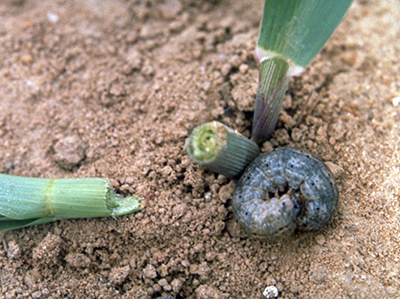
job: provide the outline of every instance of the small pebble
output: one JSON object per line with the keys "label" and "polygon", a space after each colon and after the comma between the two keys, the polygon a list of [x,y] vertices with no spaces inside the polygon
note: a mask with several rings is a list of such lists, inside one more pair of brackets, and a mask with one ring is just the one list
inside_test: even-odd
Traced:
{"label": "small pebble", "polygon": [[56,23],[59,19],[58,15],[54,13],[48,13],[47,15],[47,19],[52,23]]}
{"label": "small pebble", "polygon": [[21,58],[20,58],[23,64],[31,64],[33,61],[33,57],[29,54],[24,54],[26,55],[22,55]]}
{"label": "small pebble", "polygon": [[274,298],[278,297],[279,292],[277,288],[274,286],[269,286],[267,287],[266,287],[263,293],[263,296],[267,298],[267,299]]}
{"label": "small pebble", "polygon": [[54,159],[57,164],[62,168],[66,170],[71,170],[75,167],[79,166],[80,162],[85,158],[86,149],[86,145],[76,136],[68,136],[62,139],[61,139],[55,144],[53,148],[54,152]]}
{"label": "small pebble", "polygon": [[19,245],[13,240],[9,242],[6,247],[7,253],[8,258],[12,259],[17,258],[20,254],[20,250]]}
{"label": "small pebble", "polygon": [[128,264],[127,266],[114,268],[110,273],[109,276],[110,281],[114,284],[119,285],[123,283],[128,275],[130,274],[130,267]]}
{"label": "small pebble", "polygon": [[400,97],[396,97],[392,99],[392,102],[394,106],[398,106],[400,103]]}
{"label": "small pebble", "polygon": [[172,20],[177,18],[178,14],[182,11],[183,7],[180,1],[176,0],[168,0],[159,6],[163,17],[168,20]]}
{"label": "small pebble", "polygon": [[158,284],[163,287],[164,290],[167,291],[171,291],[172,289],[171,285],[168,282],[165,278],[163,278],[159,280]]}
{"label": "small pebble", "polygon": [[247,72],[249,68],[250,67],[246,64],[241,64],[239,68],[240,73],[244,74],[247,73]]}
{"label": "small pebble", "polygon": [[332,162],[328,162],[330,161],[326,162],[325,163],[332,173],[336,179],[342,176],[344,172],[344,169],[340,166]]}
{"label": "small pebble", "polygon": [[150,264],[148,265],[147,265],[145,269],[144,268],[143,273],[145,277],[153,279],[156,278],[157,274],[155,268]]}
{"label": "small pebble", "polygon": [[316,236],[315,239],[317,243],[318,244],[322,246],[325,242],[325,239],[323,235],[320,234]]}

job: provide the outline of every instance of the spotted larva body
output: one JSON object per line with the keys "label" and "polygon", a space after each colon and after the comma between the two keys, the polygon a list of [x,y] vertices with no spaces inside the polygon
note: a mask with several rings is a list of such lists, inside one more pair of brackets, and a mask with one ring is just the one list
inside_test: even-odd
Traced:
{"label": "spotted larva body", "polygon": [[237,184],[233,197],[233,212],[238,222],[247,233],[253,237],[267,241],[274,241],[290,234],[297,228],[308,230],[317,230],[324,226],[330,219],[336,207],[338,200],[338,191],[334,176],[324,162],[306,151],[290,147],[283,147],[257,157],[246,169]]}

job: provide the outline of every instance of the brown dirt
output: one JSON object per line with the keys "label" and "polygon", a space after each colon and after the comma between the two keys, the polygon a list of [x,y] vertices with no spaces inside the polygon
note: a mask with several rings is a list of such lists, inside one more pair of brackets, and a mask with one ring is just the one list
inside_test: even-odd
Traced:
{"label": "brown dirt", "polygon": [[[80,0],[62,1],[5,0],[0,2],[0,172],[37,177],[110,177],[124,195],[135,194],[147,198],[147,207],[139,213],[117,218],[70,220],[0,233],[0,298],[261,298],[265,286],[276,285],[282,298],[398,298],[400,286],[400,203],[399,136],[400,108],[393,99],[400,96],[398,54],[400,50],[399,4],[388,0],[355,1],[345,19],[326,46],[304,73],[292,80],[277,129],[272,139],[263,146],[264,151],[284,144],[306,149],[344,170],[339,182],[341,194],[338,211],[327,227],[316,233],[296,233],[291,239],[275,244],[266,244],[246,237],[233,220],[230,199],[235,182],[205,170],[190,161],[183,150],[185,141],[193,126],[207,121],[218,120],[249,136],[258,75],[254,50],[261,13],[262,1],[206,1],[176,0],[154,1]],[[319,91],[320,101],[313,96],[306,109],[307,114],[296,125],[309,93],[315,89]]]}

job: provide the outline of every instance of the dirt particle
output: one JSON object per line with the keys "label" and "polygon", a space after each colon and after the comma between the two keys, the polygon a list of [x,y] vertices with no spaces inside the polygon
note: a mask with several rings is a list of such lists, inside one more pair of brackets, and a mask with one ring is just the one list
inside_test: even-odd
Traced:
{"label": "dirt particle", "polygon": [[267,142],[264,142],[261,148],[261,152],[263,153],[272,151],[273,149],[273,147],[270,141],[265,141]]}
{"label": "dirt particle", "polygon": [[315,239],[316,243],[320,245],[321,246],[323,246],[325,242],[325,237],[322,235],[320,234],[316,236]]}
{"label": "dirt particle", "polygon": [[273,133],[273,137],[279,144],[280,145],[284,145],[288,144],[290,139],[288,134],[287,130],[283,129],[278,129]]}
{"label": "dirt particle", "polygon": [[[245,75],[250,78],[246,81],[242,73],[234,74],[231,80],[235,84],[232,90],[232,95],[233,99],[237,104],[238,109],[241,111],[253,111],[255,99],[257,94],[257,90],[258,86],[256,81],[253,79],[249,79],[254,75],[258,76],[249,70]],[[242,79],[235,79],[240,78]]]}
{"label": "dirt particle", "polygon": [[165,291],[171,291],[172,289],[172,287],[165,278],[163,278],[159,280],[158,283]]}
{"label": "dirt particle", "polygon": [[120,188],[120,183],[118,182],[119,181],[113,178],[110,178],[108,179],[112,187],[118,192]]}
{"label": "dirt particle", "polygon": [[20,57],[22,63],[25,64],[30,64],[32,63],[34,59],[33,59],[32,55],[28,54],[24,54],[26,55],[22,55],[21,58]]}
{"label": "dirt particle", "polygon": [[126,37],[126,41],[129,43],[135,43],[138,39],[138,32],[134,30],[127,33]]}
{"label": "dirt particle", "polygon": [[196,294],[198,299],[213,299],[228,298],[227,296],[214,287],[206,285],[200,285],[195,291]]}
{"label": "dirt particle", "polygon": [[341,56],[341,60],[351,65],[352,65],[356,64],[357,60],[357,52],[353,51],[344,51],[342,55]]}
{"label": "dirt particle", "polygon": [[40,266],[51,266],[57,264],[60,251],[61,238],[59,236],[49,233],[48,233],[44,239],[33,249],[33,259],[34,263]]}
{"label": "dirt particle", "polygon": [[240,73],[245,74],[246,74],[249,68],[250,67],[246,64],[241,64],[239,67],[239,69]]}
{"label": "dirt particle", "polygon": [[231,70],[232,66],[230,65],[232,64],[226,63],[222,66],[221,71],[221,73],[223,76],[227,76]]}
{"label": "dirt particle", "polygon": [[344,174],[344,169],[340,166],[332,162],[329,161],[325,162],[325,163],[332,173],[336,179],[340,177]]}
{"label": "dirt particle", "polygon": [[85,255],[81,253],[69,253],[65,258],[65,260],[71,267],[76,268],[87,268],[90,266],[91,262],[90,258]]}
{"label": "dirt particle", "polygon": [[268,299],[274,298],[278,297],[279,292],[277,288],[278,287],[272,286],[268,286],[268,288],[267,286],[263,292],[263,296]]}
{"label": "dirt particle", "polygon": [[182,287],[183,284],[185,280],[182,278],[174,278],[171,283],[172,288],[174,292],[179,292]]}
{"label": "dirt particle", "polygon": [[165,277],[169,275],[168,267],[169,266],[165,264],[161,264],[159,268],[159,272],[161,277]]}
{"label": "dirt particle", "polygon": [[232,196],[234,190],[235,184],[232,180],[230,183],[221,187],[218,193],[218,196],[220,200],[222,203],[226,203]]}
{"label": "dirt particle", "polygon": [[112,283],[118,285],[122,284],[130,273],[130,267],[128,264],[127,266],[121,267],[117,267],[111,270],[109,277]]}
{"label": "dirt particle", "polygon": [[20,248],[18,244],[13,240],[6,245],[5,245],[7,252],[7,257],[11,259],[15,259],[19,257],[20,253]]}
{"label": "dirt particle", "polygon": [[143,269],[143,273],[145,277],[153,279],[157,277],[157,273],[155,267],[150,264],[149,263],[146,267],[146,268]]}
{"label": "dirt particle", "polygon": [[235,221],[237,220],[232,219],[226,223],[226,229],[231,238],[236,239],[238,239],[246,236],[244,232],[240,227],[240,225]]}
{"label": "dirt particle", "polygon": [[187,204],[178,204],[180,205],[176,205],[173,209],[173,214],[175,218],[175,219],[179,219],[186,213],[187,209]]}
{"label": "dirt particle", "polygon": [[128,67],[128,69],[127,73],[129,73],[132,71],[136,70],[140,70],[141,67],[143,62],[140,52],[133,48],[131,48],[128,52],[125,57],[124,57]]}
{"label": "dirt particle", "polygon": [[124,299],[140,298],[147,299],[151,298],[145,288],[141,285],[134,285],[131,289],[126,292],[122,297]]}
{"label": "dirt particle", "polygon": [[174,170],[170,167],[172,166],[164,166],[166,167],[162,168],[160,172],[163,177],[168,177],[173,171]]}
{"label": "dirt particle", "polygon": [[76,136],[67,136],[57,141],[53,148],[54,152],[54,156],[53,157],[56,163],[62,168],[66,170],[73,170],[74,167],[76,167],[84,160],[86,151],[86,146],[82,140]]}
{"label": "dirt particle", "polygon": [[183,7],[180,1],[176,0],[167,0],[159,6],[159,8],[161,11],[162,16],[167,20],[169,21],[174,19],[178,17],[176,16],[182,11]]}
{"label": "dirt particle", "polygon": [[292,131],[291,137],[294,142],[299,142],[302,135],[302,131],[298,128],[294,128]]}
{"label": "dirt particle", "polygon": [[37,291],[33,293],[32,294],[32,298],[36,298],[34,299],[38,298],[41,298],[42,296],[42,295],[41,291]]}
{"label": "dirt particle", "polygon": [[24,277],[24,283],[27,287],[31,289],[35,286],[34,279],[30,273],[27,273]]}

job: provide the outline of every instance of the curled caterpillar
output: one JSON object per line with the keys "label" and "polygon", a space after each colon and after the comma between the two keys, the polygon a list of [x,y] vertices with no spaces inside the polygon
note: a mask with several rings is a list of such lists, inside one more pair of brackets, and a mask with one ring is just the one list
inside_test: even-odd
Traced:
{"label": "curled caterpillar", "polygon": [[266,241],[274,241],[289,235],[297,228],[308,230],[317,230],[323,227],[330,219],[336,207],[338,200],[338,191],[334,176],[324,162],[306,151],[290,147],[283,147],[257,157],[246,169],[237,184],[233,197],[233,211],[236,219],[243,229],[251,236]]}

